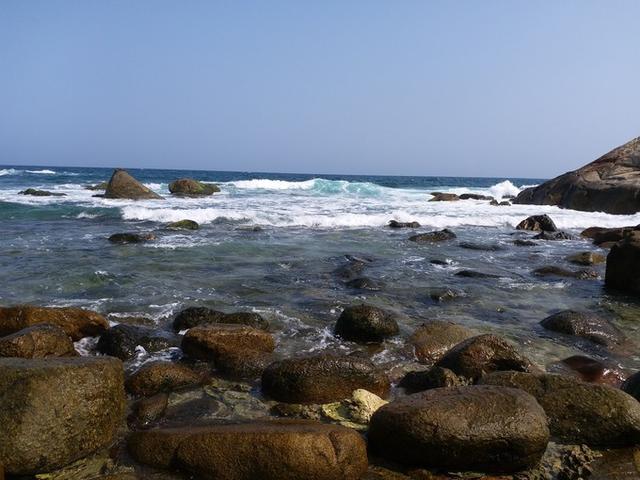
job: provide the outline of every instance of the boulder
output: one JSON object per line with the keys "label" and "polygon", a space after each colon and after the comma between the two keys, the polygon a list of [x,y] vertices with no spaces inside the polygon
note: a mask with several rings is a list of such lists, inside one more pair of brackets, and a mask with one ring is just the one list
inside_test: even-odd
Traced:
{"label": "boulder", "polygon": [[97,184],[93,184],[87,185],[84,186],[84,189],[92,191],[104,191],[106,190],[108,186],[108,182],[104,181],[106,182],[101,182]]}
{"label": "boulder", "polygon": [[467,199],[475,200],[479,200],[488,201],[495,200],[494,197],[485,195],[468,193],[464,193],[466,194],[462,194],[458,197],[462,200],[469,200]]}
{"label": "boulder", "polygon": [[59,327],[75,341],[88,336],[97,336],[109,327],[107,320],[96,312],[73,307],[43,307],[28,305],[17,305],[10,307],[0,307],[0,336],[8,335],[28,327],[41,324],[51,324]]}
{"label": "boulder", "polygon": [[361,290],[379,291],[384,287],[383,283],[373,279],[366,277],[359,277],[348,281],[344,284],[349,288]]}
{"label": "boulder", "polygon": [[199,229],[199,224],[192,220],[185,219],[167,224],[166,228],[173,230],[195,230]]}
{"label": "boulder", "polygon": [[115,169],[107,185],[105,192],[104,197],[110,199],[129,199],[133,200],[154,199],[162,199],[162,197],[143,185],[134,178],[126,171],[122,169]]}
{"label": "boulder", "polygon": [[591,227],[581,232],[581,236],[587,238],[591,238],[594,244],[603,248],[609,248],[629,235],[636,231],[640,230],[640,225],[636,226],[631,226],[619,228],[611,228]]}
{"label": "boulder", "polygon": [[512,243],[517,246],[527,247],[530,246],[535,246],[539,244],[535,242],[530,240],[517,239]]}
{"label": "boulder", "polygon": [[223,349],[216,355],[215,362],[216,371],[224,377],[235,380],[254,380],[260,378],[263,372],[274,360],[272,353],[253,350],[239,350]]}
{"label": "boulder", "polygon": [[156,238],[155,234],[148,232],[125,232],[123,233],[118,233],[111,235],[108,239],[109,242],[119,244],[142,243],[155,240]]}
{"label": "boulder", "polygon": [[571,263],[583,266],[590,266],[603,263],[607,260],[605,256],[595,252],[591,251],[587,251],[583,252],[579,252],[568,256],[567,261]]}
{"label": "boulder", "polygon": [[372,417],[368,436],[370,449],[376,454],[386,459],[412,466],[460,471],[478,471],[494,473],[506,473],[515,472],[532,467],[538,463],[545,451],[549,438],[549,431],[544,411],[532,396],[518,389],[492,386],[466,386],[464,387],[439,388],[416,394],[394,401],[380,408]]}
{"label": "boulder", "polygon": [[211,325],[221,323],[246,325],[265,330],[267,330],[269,326],[268,322],[259,314],[254,312],[244,312],[226,313],[208,308],[204,307],[189,307],[179,312],[175,318],[173,324],[174,330],[180,331],[194,327],[199,326]]}
{"label": "boulder", "polygon": [[335,328],[335,334],[346,340],[350,340],[358,342],[380,342],[387,338],[397,335],[399,332],[398,324],[393,314],[380,308],[369,305],[361,304],[345,308],[338,319]]}
{"label": "boulder", "polygon": [[561,231],[555,231],[551,232],[543,231],[533,237],[534,240],[546,240],[551,241],[568,240],[572,240],[575,238],[571,234]]}
{"label": "boulder", "polygon": [[122,362],[113,358],[84,357],[80,358],[63,358],[29,359],[7,358],[0,359],[0,451],[0,461],[9,475],[30,475],[55,470],[111,444],[123,420],[125,405]]}
{"label": "boulder", "polygon": [[551,365],[547,370],[551,373],[558,373],[573,376],[587,382],[594,383],[600,383],[618,387],[621,385],[624,379],[624,374],[619,367],[612,362],[605,362],[582,355],[573,355],[564,359],[557,363]]}
{"label": "boulder", "polygon": [[433,320],[424,323],[416,329],[409,339],[409,343],[413,345],[416,357],[419,362],[427,364],[433,364],[443,356],[450,349],[461,342],[475,335],[467,328],[452,322],[437,320]]}
{"label": "boulder", "polygon": [[553,276],[558,277],[574,278],[583,280],[600,278],[596,271],[589,269],[570,270],[553,265],[549,265],[547,266],[540,267],[532,271],[534,275],[541,277]]}
{"label": "boulder", "polygon": [[62,357],[77,356],[73,343],[69,336],[59,326],[43,324],[28,327],[10,335],[0,338],[0,357],[40,358],[51,357]]}
{"label": "boulder", "polygon": [[387,225],[391,228],[397,229],[402,228],[418,228],[422,225],[416,221],[408,222],[401,222],[394,220],[390,220]]}
{"label": "boulder", "polygon": [[220,191],[219,187],[215,184],[205,183],[189,178],[182,178],[169,183],[169,191],[174,195],[197,196],[202,196],[211,195]]}
{"label": "boulder", "polygon": [[401,380],[398,386],[405,389],[406,392],[410,394],[436,388],[444,388],[460,386],[464,385],[466,382],[449,369],[438,367],[433,367],[428,370],[408,372]]}
{"label": "boulder", "polygon": [[208,480],[297,480],[302,479],[325,480],[357,480],[366,472],[368,464],[365,442],[356,431],[340,426],[300,420],[273,420],[248,423],[160,429],[133,433],[128,440],[128,450],[136,461],[155,467],[169,469],[179,469],[199,479]]}
{"label": "boulder", "polygon": [[321,354],[307,357],[287,359],[275,362],[268,366],[262,376],[262,389],[266,395],[280,402],[293,403],[326,403],[338,401],[350,397],[353,391],[360,388],[367,390],[381,397],[385,397],[389,392],[390,385],[388,377],[380,371],[369,361],[359,357]]}
{"label": "boulder", "polygon": [[228,351],[237,352],[253,351],[271,353],[275,348],[275,341],[273,336],[268,332],[245,325],[235,324],[213,324],[205,326],[191,328],[185,334],[182,341],[182,349],[187,356],[195,359],[216,361],[218,357]]}
{"label": "boulder", "polygon": [[120,324],[111,328],[102,334],[97,344],[97,350],[101,353],[119,358],[122,360],[127,360],[133,358],[136,354],[136,348],[139,346],[143,347],[147,352],[155,352],[172,347],[179,347],[182,339],[177,335],[156,328],[124,324]]}
{"label": "boulder", "polygon": [[449,369],[458,375],[476,381],[484,375],[496,371],[509,370],[529,372],[536,369],[529,359],[519,354],[514,347],[501,337],[490,334],[486,334],[468,338],[451,349],[437,362],[436,366]]}
{"label": "boulder", "polygon": [[132,405],[131,412],[127,420],[130,427],[135,428],[145,428],[163,417],[168,405],[169,395],[166,393],[159,393],[150,397],[142,398],[138,400]]}
{"label": "boulder", "polygon": [[544,409],[548,417],[551,434],[563,442],[606,447],[633,445],[640,442],[640,403],[631,396],[621,390],[605,385],[588,383],[566,376],[550,374],[535,374],[504,371],[487,375],[481,380],[481,384],[519,388],[533,395]]}
{"label": "boulder", "polygon": [[450,193],[432,192],[432,198],[428,201],[432,202],[443,201],[456,201],[461,200],[459,196],[455,194]]}
{"label": "boulder", "polygon": [[622,390],[632,396],[637,400],[640,401],[640,372],[636,372],[636,373],[632,375],[628,378],[625,381],[622,385]]}
{"label": "boulder", "polygon": [[531,216],[521,221],[516,227],[517,230],[542,231],[553,232],[557,231],[557,227],[553,221],[548,215],[544,214],[545,215],[537,215]]}
{"label": "boulder", "polygon": [[489,243],[465,242],[460,242],[459,247],[470,250],[483,251],[500,251],[505,249],[500,244]]}
{"label": "boulder", "polygon": [[206,376],[199,372],[197,372],[185,365],[166,361],[155,361],[150,363],[145,364],[138,370],[127,378],[126,384],[126,388],[128,392],[136,396],[151,396],[163,392],[169,392],[175,390],[201,385],[207,380]]}
{"label": "boulder", "polygon": [[455,233],[448,229],[442,229],[444,230],[424,233],[411,236],[408,240],[418,243],[433,243],[445,241],[455,239],[456,237]]}
{"label": "boulder", "polygon": [[50,192],[51,191],[40,190],[32,188],[28,188],[28,189],[18,192],[18,194],[22,195],[39,196],[66,196],[66,194],[64,193]]}
{"label": "boulder", "polygon": [[609,347],[622,344],[625,339],[622,333],[606,319],[595,313],[591,312],[584,312],[572,310],[565,310],[554,314],[542,320],[540,323],[545,329],[556,332],[580,337],[593,342],[597,344]]}
{"label": "boulder", "polygon": [[455,273],[456,276],[468,278],[500,278],[499,275],[492,274],[471,270],[464,269],[459,271]]}
{"label": "boulder", "polygon": [[613,246],[607,257],[605,280],[605,285],[610,288],[636,295],[640,294],[640,232],[634,232],[626,236],[624,240]]}

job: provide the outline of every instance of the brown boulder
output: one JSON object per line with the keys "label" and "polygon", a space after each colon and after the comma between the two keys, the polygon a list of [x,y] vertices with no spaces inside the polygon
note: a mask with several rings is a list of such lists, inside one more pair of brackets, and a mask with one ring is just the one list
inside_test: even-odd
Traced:
{"label": "brown boulder", "polygon": [[189,178],[181,178],[170,183],[168,187],[170,192],[175,195],[196,196],[200,196],[211,195],[220,191],[219,187],[215,184],[205,183]]}
{"label": "brown boulder", "polygon": [[411,236],[409,240],[419,244],[424,243],[432,243],[450,240],[454,239],[457,237],[454,232],[448,229],[442,229],[444,230],[424,233]]}
{"label": "brown boulder", "polygon": [[253,380],[261,377],[263,372],[274,360],[273,355],[270,353],[252,350],[240,350],[236,351],[228,349],[220,351],[215,360],[215,368],[218,373],[227,378],[237,380]]}
{"label": "brown boulder", "polygon": [[29,327],[7,336],[0,338],[0,357],[42,358],[47,357],[65,357],[77,355],[73,343],[68,335],[58,326],[42,324]]}
{"label": "brown boulder", "polygon": [[179,331],[188,329],[194,327],[221,323],[246,325],[265,330],[269,329],[269,323],[260,314],[253,312],[241,312],[227,313],[205,307],[189,307],[179,312],[174,319],[173,326],[174,330]]}
{"label": "brown boulder", "polygon": [[431,202],[442,201],[456,201],[460,200],[460,197],[456,194],[449,193],[433,192],[432,197],[429,201]]}
{"label": "brown boulder", "polygon": [[134,200],[149,199],[162,199],[162,197],[143,185],[134,178],[126,171],[122,169],[115,169],[107,185],[104,196],[105,198],[114,199],[130,199]]}
{"label": "brown boulder", "polygon": [[43,307],[27,305],[18,305],[10,307],[0,307],[0,336],[8,335],[28,327],[40,324],[50,324],[58,326],[75,341],[87,336],[94,336],[98,335],[109,327],[107,320],[96,312],[73,307]]}
{"label": "brown boulder", "polygon": [[358,342],[380,342],[389,337],[396,336],[399,332],[398,324],[392,313],[377,307],[369,305],[361,304],[360,305],[350,306],[345,308],[338,319],[335,328],[335,334],[343,339]]}
{"label": "brown boulder", "polygon": [[517,230],[542,231],[553,232],[557,231],[557,227],[551,218],[548,215],[544,214],[542,215],[537,215],[531,216],[525,219],[519,223],[516,227]]}
{"label": "brown boulder", "polygon": [[545,329],[556,332],[583,338],[597,344],[609,347],[622,344],[626,339],[621,332],[605,318],[593,312],[585,312],[570,310],[565,310],[554,314],[542,320],[540,323]]}
{"label": "brown boulder", "polygon": [[182,341],[182,348],[185,354],[190,357],[203,360],[216,360],[224,351],[256,351],[270,353],[275,349],[275,340],[269,332],[244,325],[234,324],[213,324],[207,326],[195,327],[188,330]]}
{"label": "brown boulder", "polygon": [[626,292],[637,295],[640,294],[640,232],[634,232],[626,236],[624,240],[612,246],[611,250],[607,257],[605,280],[605,285],[610,288]]}
{"label": "brown boulder", "polygon": [[406,392],[410,394],[436,388],[445,388],[459,386],[463,386],[466,382],[453,372],[448,369],[440,367],[432,367],[431,369],[423,371],[416,371],[408,372],[401,380],[398,386],[405,389]]}
{"label": "brown boulder", "polygon": [[589,251],[581,252],[567,256],[567,261],[572,263],[583,266],[589,266],[603,263],[607,260],[605,256],[595,252]]}
{"label": "brown boulder", "polygon": [[134,433],[128,439],[128,449],[134,459],[145,464],[161,468],[180,469],[202,480],[312,480],[358,480],[368,468],[365,440],[355,431],[344,427],[307,421],[280,420],[275,421],[261,421],[243,424],[216,425],[179,428],[168,428]]}
{"label": "brown boulder", "polygon": [[203,384],[206,380],[206,376],[189,368],[188,366],[166,361],[158,361],[146,364],[130,376],[126,382],[126,387],[127,391],[136,396],[151,396],[161,392],[167,392],[183,388],[193,387]]}
{"label": "brown boulder", "polygon": [[128,419],[129,426],[133,428],[144,428],[148,426],[159,419],[164,416],[168,403],[169,395],[166,393],[159,393],[150,397],[142,398],[135,402],[132,406],[132,411]]}
{"label": "brown boulder", "polygon": [[473,336],[473,333],[467,328],[452,322],[438,320],[434,320],[423,323],[410,337],[409,341],[414,347],[415,355],[419,362],[427,364],[432,364],[441,358],[450,349],[461,342]]}

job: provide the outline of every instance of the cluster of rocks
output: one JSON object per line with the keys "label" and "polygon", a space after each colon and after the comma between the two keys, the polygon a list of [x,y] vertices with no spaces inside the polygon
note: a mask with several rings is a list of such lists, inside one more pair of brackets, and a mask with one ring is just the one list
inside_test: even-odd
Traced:
{"label": "cluster of rocks", "polygon": [[489,201],[489,204],[493,206],[509,206],[512,204],[507,200],[498,200],[491,196],[470,193],[460,194],[437,192],[431,192],[432,198],[428,201],[433,202],[449,202],[463,200],[470,200]]}

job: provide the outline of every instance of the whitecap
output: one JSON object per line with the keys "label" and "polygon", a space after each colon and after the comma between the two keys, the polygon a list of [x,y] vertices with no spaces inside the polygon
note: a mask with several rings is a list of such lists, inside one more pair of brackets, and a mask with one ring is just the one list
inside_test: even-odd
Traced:
{"label": "whitecap", "polygon": [[42,169],[44,170],[26,170],[27,173],[36,174],[42,174],[51,175],[55,175],[56,173],[55,171],[46,169]]}

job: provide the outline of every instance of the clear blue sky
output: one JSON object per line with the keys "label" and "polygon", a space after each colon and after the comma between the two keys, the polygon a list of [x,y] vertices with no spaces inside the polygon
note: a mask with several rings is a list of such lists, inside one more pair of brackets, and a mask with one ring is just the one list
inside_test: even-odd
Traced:
{"label": "clear blue sky", "polygon": [[115,1],[0,0],[0,164],[113,166],[324,173],[550,177],[581,165],[640,134],[640,1],[601,0],[337,1]]}

